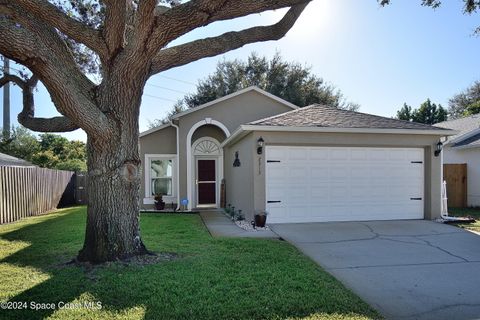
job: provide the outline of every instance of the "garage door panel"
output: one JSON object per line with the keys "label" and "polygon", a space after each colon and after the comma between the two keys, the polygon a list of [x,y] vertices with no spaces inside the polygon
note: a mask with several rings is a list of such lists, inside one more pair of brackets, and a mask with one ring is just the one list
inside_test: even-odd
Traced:
{"label": "garage door panel", "polygon": [[363,149],[353,149],[350,151],[351,157],[350,155],[350,159],[355,160],[363,160],[367,159],[368,155],[368,154],[367,150]]}
{"label": "garage door panel", "polygon": [[289,206],[288,211],[289,217],[292,218],[301,218],[305,216],[305,212],[308,212],[309,208],[310,207],[304,204],[297,204],[299,205],[295,205]]}
{"label": "garage door panel", "polygon": [[288,149],[284,148],[279,148],[269,147],[269,158],[273,160],[285,160],[287,159],[287,155]]}
{"label": "garage door panel", "polygon": [[371,147],[368,151],[369,157],[368,157],[370,161],[374,161],[378,162],[383,161],[387,161],[389,158],[388,151],[384,149],[376,148],[378,149],[372,148]]}
{"label": "garage door panel", "polygon": [[312,203],[323,203],[329,199],[329,188],[326,184],[326,186],[312,186],[310,189],[310,197],[309,201]]}
{"label": "garage door panel", "polygon": [[364,183],[370,179],[371,175],[370,170],[367,166],[355,165],[354,167],[350,168],[349,172],[350,178],[353,181],[359,180],[363,183]]}
{"label": "garage door panel", "polygon": [[322,182],[320,181],[328,182],[329,180],[329,171],[328,167],[324,166],[319,166],[315,164],[311,167],[310,168],[310,176],[313,181]]}
{"label": "garage door panel", "polygon": [[325,160],[329,159],[329,151],[326,149],[310,149],[310,160]]}
{"label": "garage door panel", "polygon": [[268,200],[275,200],[288,198],[288,194],[287,194],[285,185],[271,185],[269,189],[267,191],[267,196]]}
{"label": "garage door panel", "polygon": [[[269,219],[270,223],[324,221],[340,221],[406,219],[423,219],[424,167],[423,161],[424,151],[420,148],[364,148],[324,147],[294,147],[266,146],[266,160],[280,160],[281,162],[267,163],[266,180],[267,200],[281,200],[281,203],[267,204],[267,209],[270,213]],[[411,198],[419,198],[422,200],[411,200]]]}
{"label": "garage door panel", "polygon": [[268,219],[269,223],[277,223],[288,222],[288,219],[287,210],[285,207],[277,206],[270,206],[272,207],[268,210],[269,214]]}
{"label": "garage door panel", "polygon": [[392,162],[402,162],[406,160],[407,160],[407,154],[408,154],[404,149],[400,149],[394,150],[396,149],[390,149],[388,153],[388,160]]}
{"label": "garage door panel", "polygon": [[350,150],[348,150],[344,148],[331,148],[330,157],[331,160],[347,160],[351,157],[349,157]]}
{"label": "garage door panel", "polygon": [[304,205],[309,202],[309,198],[308,195],[305,191],[300,188],[294,188],[288,195],[288,201],[285,201],[285,204],[289,206],[302,205]]}
{"label": "garage door panel", "polygon": [[417,149],[408,149],[408,158],[406,158],[410,160],[423,161],[424,157],[424,150],[420,148],[415,148]]}
{"label": "garage door panel", "polygon": [[333,180],[338,180],[343,182],[348,175],[349,177],[349,170],[346,168],[345,168],[338,166],[332,166],[329,171],[330,179]]}
{"label": "garage door panel", "polygon": [[293,148],[289,148],[287,152],[287,159],[289,160],[293,160],[302,161],[308,160],[308,156],[309,152],[308,148],[294,148],[294,150],[291,149]]}
{"label": "garage door panel", "polygon": [[289,179],[300,180],[305,179],[309,177],[309,172],[308,168],[295,166],[296,167],[293,167],[288,170],[283,174],[288,174]]}
{"label": "garage door panel", "polygon": [[346,204],[339,204],[337,205],[333,205],[329,206],[329,211],[328,209],[329,216],[333,219],[335,219],[335,216],[339,216],[339,218],[342,218],[343,216],[347,217],[351,216],[351,211],[352,211],[350,206]]}

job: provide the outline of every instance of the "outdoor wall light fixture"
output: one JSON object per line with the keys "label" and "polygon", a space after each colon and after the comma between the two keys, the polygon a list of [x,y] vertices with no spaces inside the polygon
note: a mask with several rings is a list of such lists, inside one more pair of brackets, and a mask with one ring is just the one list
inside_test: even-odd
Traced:
{"label": "outdoor wall light fixture", "polygon": [[233,163],[233,167],[240,167],[241,165],[239,158],[239,153],[237,150],[235,153],[235,159]]}
{"label": "outdoor wall light fixture", "polygon": [[436,148],[434,153],[435,157],[438,157],[440,154],[443,148],[443,144],[440,140],[436,145]]}
{"label": "outdoor wall light fixture", "polygon": [[264,141],[265,140],[261,137],[259,137],[257,141],[257,154],[260,155],[263,153]]}

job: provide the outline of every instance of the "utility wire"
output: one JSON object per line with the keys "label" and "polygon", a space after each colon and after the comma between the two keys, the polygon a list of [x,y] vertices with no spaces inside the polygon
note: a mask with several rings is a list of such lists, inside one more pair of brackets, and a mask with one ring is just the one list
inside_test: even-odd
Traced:
{"label": "utility wire", "polygon": [[[174,92],[185,94],[189,94],[187,92],[174,89],[162,86],[155,84],[147,83],[147,85],[158,88],[168,90]],[[176,103],[177,101],[171,99],[159,97],[154,95],[146,94],[143,95],[145,96],[161,100],[168,101]],[[186,83],[189,84],[194,85],[194,84],[189,82],[173,78],[172,77],[162,76],[162,77],[173,80]],[[10,69],[18,72],[22,72],[26,70],[20,70],[16,68],[12,67],[10,67]]]}
{"label": "utility wire", "polygon": [[159,75],[159,76],[164,78],[167,79],[176,81],[191,85],[196,86],[196,84],[194,83],[183,80],[182,80],[175,78],[163,75]]}
{"label": "utility wire", "polygon": [[162,89],[169,90],[169,91],[185,94],[189,94],[186,92],[182,91],[174,89],[173,89],[166,87],[154,84],[148,83],[146,84],[153,87],[156,87]]}
{"label": "utility wire", "polygon": [[[188,84],[194,86],[196,86],[196,84],[192,82],[187,81],[172,77],[163,75],[157,75],[166,79],[167,79],[183,83]],[[21,70],[13,67],[10,67],[10,69],[20,72],[24,71],[26,70]],[[186,93],[184,92],[178,91],[178,92],[182,93]],[[172,89],[167,89],[169,90],[174,90]],[[27,70],[29,69],[25,69]],[[164,88],[166,89],[168,88]]]}
{"label": "utility wire", "polygon": [[143,95],[148,97],[157,99],[162,100],[169,101],[175,103],[177,102],[171,99],[159,97],[152,95],[146,94],[144,93]]}

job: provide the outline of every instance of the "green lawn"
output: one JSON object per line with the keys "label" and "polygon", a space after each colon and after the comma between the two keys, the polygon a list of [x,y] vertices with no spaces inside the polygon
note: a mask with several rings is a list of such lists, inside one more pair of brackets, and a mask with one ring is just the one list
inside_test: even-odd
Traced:
{"label": "green lawn", "polygon": [[[53,214],[31,218],[12,224],[0,226],[0,302],[15,301],[26,302],[28,307],[52,307],[41,303],[55,303],[56,310],[0,310],[0,318],[13,319],[170,319],[362,319],[381,318],[374,310],[289,244],[279,240],[225,239],[211,238],[198,215],[166,215],[142,214],[141,223],[143,238],[148,248],[156,252],[170,252],[180,255],[177,259],[144,266],[113,263],[91,269],[74,265],[64,265],[77,253],[83,242],[86,211],[84,207],[60,210]],[[67,303],[101,302],[102,309],[85,308],[58,309],[59,302]]]}
{"label": "green lawn", "polygon": [[475,207],[477,208],[449,208],[448,211],[450,216],[463,217],[471,216],[472,217],[476,220],[476,222],[469,224],[454,224],[459,227],[467,229],[478,232],[480,232],[480,207]]}

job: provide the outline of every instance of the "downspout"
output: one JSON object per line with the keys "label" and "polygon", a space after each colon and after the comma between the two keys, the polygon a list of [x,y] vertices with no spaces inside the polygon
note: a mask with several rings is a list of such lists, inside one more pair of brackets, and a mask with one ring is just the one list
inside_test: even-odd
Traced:
{"label": "downspout", "polygon": [[179,129],[178,125],[174,124],[172,120],[170,120],[170,124],[176,129],[176,155],[177,159],[176,170],[177,181],[176,181],[177,201],[177,206],[176,211],[180,210],[180,178],[179,171],[180,173],[179,166],[180,168],[179,155]]}
{"label": "downspout", "polygon": [[[442,149],[440,153],[440,157],[441,175],[441,195],[442,193],[441,200],[441,212],[440,217],[444,218],[443,217],[445,212],[448,217],[448,203],[444,203],[443,199],[443,195],[444,181],[444,150]],[[439,138],[441,142],[446,144],[448,137],[443,137]],[[445,198],[446,196],[446,190],[447,186],[445,181]],[[446,208],[443,207],[446,205]]]}

